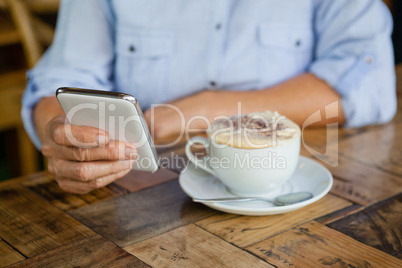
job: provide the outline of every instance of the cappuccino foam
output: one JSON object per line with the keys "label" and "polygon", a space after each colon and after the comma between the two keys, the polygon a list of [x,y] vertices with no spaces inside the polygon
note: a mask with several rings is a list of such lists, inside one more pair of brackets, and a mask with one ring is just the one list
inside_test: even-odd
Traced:
{"label": "cappuccino foam", "polygon": [[218,120],[213,123],[208,131],[211,141],[237,148],[250,149],[254,149],[278,146],[291,141],[300,135],[300,129],[298,125],[277,112],[265,111],[266,112],[236,115]]}

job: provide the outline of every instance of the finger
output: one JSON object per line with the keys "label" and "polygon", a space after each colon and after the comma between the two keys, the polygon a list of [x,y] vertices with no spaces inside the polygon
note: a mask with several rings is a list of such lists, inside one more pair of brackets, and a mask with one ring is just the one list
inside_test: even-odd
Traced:
{"label": "finger", "polygon": [[101,161],[83,162],[79,162],[63,161],[58,166],[53,168],[58,176],[69,179],[80,181],[90,181],[94,179],[117,173],[126,170],[130,170],[134,164],[134,160],[126,160],[124,161]]}
{"label": "finger", "polygon": [[131,169],[127,169],[114,174],[112,174],[86,182],[79,181],[61,178],[57,179],[59,186],[63,191],[71,193],[80,194],[84,194],[88,193],[93,190],[103,187],[120,178],[124,176],[131,171],[129,170]]}
{"label": "finger", "polygon": [[133,144],[120,141],[112,141],[104,147],[85,148],[77,147],[73,147],[59,146],[55,150],[54,146],[47,144],[43,144],[42,149],[42,153],[49,158],[57,158],[66,160],[83,162],[84,161],[111,160],[124,160],[135,159],[137,154],[137,150]]}
{"label": "finger", "polygon": [[114,174],[112,174],[99,178],[96,179],[96,185],[98,188],[103,187],[123,177],[128,174],[131,170],[132,169],[127,169],[129,170],[124,170]]}
{"label": "finger", "polygon": [[66,123],[60,123],[55,126],[51,131],[54,142],[59,145],[65,146],[88,147],[104,146],[109,140],[107,132],[97,128],[91,127],[81,126],[77,126]]}

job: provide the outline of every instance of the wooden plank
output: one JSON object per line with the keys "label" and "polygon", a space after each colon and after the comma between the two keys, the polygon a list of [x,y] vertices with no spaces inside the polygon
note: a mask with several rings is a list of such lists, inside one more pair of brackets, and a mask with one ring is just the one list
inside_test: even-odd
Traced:
{"label": "wooden plank", "polygon": [[359,242],[339,232],[313,221],[280,234],[254,245],[247,247],[246,249],[264,259],[268,262],[279,267],[324,267],[328,266],[335,267],[402,267],[402,261],[383,252]]}
{"label": "wooden plank", "polygon": [[13,178],[3,181],[0,182],[0,189],[3,188],[5,188],[7,186],[13,186],[23,182],[27,181],[28,178],[26,176],[23,176],[19,177]]}
{"label": "wooden plank", "polygon": [[311,158],[328,168],[335,178],[331,192],[352,201],[362,205],[368,205],[379,201],[394,195],[400,192],[402,188],[402,179],[399,177],[380,170],[366,163],[362,163],[339,154],[339,156],[328,151],[325,157],[325,162],[319,160],[308,152],[302,146],[301,150],[301,154]]}
{"label": "wooden plank", "polygon": [[368,207],[361,211],[338,220],[328,225],[329,226],[361,242],[388,253],[402,260],[402,193],[401,193],[393,197]]}
{"label": "wooden plank", "polygon": [[[341,141],[339,143],[339,150],[340,154],[349,158],[374,166],[379,169],[402,177],[402,123],[393,123],[393,122],[382,126],[378,126],[369,131]],[[336,150],[336,145],[329,145],[329,150]]]}
{"label": "wooden plank", "polygon": [[69,214],[91,228],[97,233],[107,238],[122,247],[150,238],[173,229],[199,220],[217,213],[215,211],[200,204],[192,202],[190,198],[180,189],[177,179],[151,188],[129,194],[122,197],[106,201],[72,211]]}
{"label": "wooden plank", "polygon": [[22,186],[14,185],[16,186],[8,186],[0,188],[0,237],[6,241],[24,255],[28,257],[35,255],[94,233],[85,226],[53,206],[37,195]]}
{"label": "wooden plank", "polygon": [[160,168],[159,170],[154,173],[147,172],[134,170],[132,171],[124,177],[116,181],[115,184],[126,189],[131,192],[137,191],[169,181],[173,180],[178,178],[178,174],[170,170],[164,168]]}
{"label": "wooden plank", "polygon": [[115,245],[113,243],[98,235],[92,235],[54,249],[43,253],[24,261],[11,266],[9,267],[89,267],[149,267],[149,266]]}
{"label": "wooden plank", "polygon": [[302,143],[316,150],[321,153],[325,153],[325,149],[329,144],[333,144],[339,142],[339,140],[347,139],[356,135],[362,133],[366,132],[370,127],[362,128],[355,128],[351,129],[332,127],[327,128],[323,127],[316,127],[314,128],[307,128],[303,129],[302,134]]}
{"label": "wooden plank", "polygon": [[124,249],[153,267],[248,267],[273,267],[260,259],[224,241],[194,225],[190,224],[141,242],[129,246]]}
{"label": "wooden plank", "polygon": [[23,185],[44,198],[55,206],[65,211],[68,211],[96,203],[100,201],[107,200],[116,197],[121,196],[129,192],[117,185],[113,184],[93,191],[87,194],[80,195],[68,193],[64,192],[58,185],[52,176],[46,172],[30,175],[28,180],[21,183]]}
{"label": "wooden plank", "polygon": [[25,259],[25,257],[20,254],[20,253],[16,251],[6,243],[0,239],[0,265],[2,266],[6,266],[20,261]]}
{"label": "wooden plank", "polygon": [[228,214],[216,215],[197,222],[195,223],[202,228],[222,238],[223,239],[240,247],[245,247],[274,235],[278,233],[316,218],[351,205],[351,203],[343,199],[330,194],[315,203],[295,211],[283,214],[257,217],[249,216],[241,216]]}
{"label": "wooden plank", "polygon": [[361,205],[355,204],[352,205],[339,210],[333,212],[323,216],[317,218],[314,220],[322,224],[327,224],[335,221],[346,216],[357,212],[365,208]]}

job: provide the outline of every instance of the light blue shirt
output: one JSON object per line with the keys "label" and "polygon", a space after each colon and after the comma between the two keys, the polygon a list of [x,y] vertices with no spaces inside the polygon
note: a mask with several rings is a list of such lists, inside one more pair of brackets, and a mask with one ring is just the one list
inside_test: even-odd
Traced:
{"label": "light blue shirt", "polygon": [[162,103],[186,96],[207,88],[238,90],[264,89],[306,72],[310,72],[324,80],[342,96],[342,104],[348,127],[355,127],[386,122],[392,119],[396,111],[395,79],[391,39],[392,19],[387,7],[379,0],[126,0],[66,0],[61,3],[54,42],[36,66],[28,74],[29,81],[23,99],[22,118],[27,131],[37,147],[41,146],[34,127],[32,117],[33,106],[43,97],[54,96],[56,88],[65,86],[119,91],[131,94],[136,97],[144,109],[155,103]]}

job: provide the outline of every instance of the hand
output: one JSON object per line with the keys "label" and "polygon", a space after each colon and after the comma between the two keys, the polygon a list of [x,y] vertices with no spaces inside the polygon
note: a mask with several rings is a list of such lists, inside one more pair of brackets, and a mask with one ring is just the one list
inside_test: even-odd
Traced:
{"label": "hand", "polygon": [[223,101],[214,97],[217,92],[211,91],[203,91],[196,94],[170,103],[155,107],[152,112],[149,108],[144,115],[147,123],[151,130],[155,141],[162,140],[179,136],[182,131],[187,131],[190,129],[196,131],[201,131],[207,129],[208,125],[214,120],[214,116],[221,115],[221,110],[227,115],[227,107],[223,107]]}
{"label": "hand", "polygon": [[58,183],[61,189],[67,192],[82,194],[87,193],[95,189],[103,187],[127,174],[131,170],[136,153],[136,149],[132,144],[119,141],[109,141],[107,133],[99,129],[88,127],[74,126],[66,123],[64,114],[51,120],[46,126],[45,137],[42,147],[42,153],[48,158],[48,169]]}

